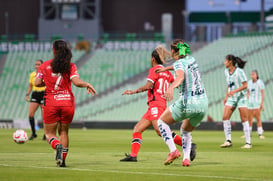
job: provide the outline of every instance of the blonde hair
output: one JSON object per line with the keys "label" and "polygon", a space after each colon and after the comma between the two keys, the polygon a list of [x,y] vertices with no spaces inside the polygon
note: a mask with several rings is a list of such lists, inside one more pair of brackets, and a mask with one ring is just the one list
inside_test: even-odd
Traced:
{"label": "blonde hair", "polygon": [[171,59],[171,55],[170,51],[169,51],[162,45],[160,45],[155,48],[155,49],[159,56],[161,61],[163,62],[163,64],[170,59]]}

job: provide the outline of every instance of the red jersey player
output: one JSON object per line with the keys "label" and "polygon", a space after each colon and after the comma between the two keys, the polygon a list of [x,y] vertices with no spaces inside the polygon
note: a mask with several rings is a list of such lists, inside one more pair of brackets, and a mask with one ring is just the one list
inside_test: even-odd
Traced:
{"label": "red jersey player", "polygon": [[[46,96],[44,96],[43,117],[45,134],[48,141],[51,145],[53,149],[56,149],[56,157],[57,165],[61,167],[65,167],[65,159],[68,152],[68,133],[69,125],[72,121],[74,113],[74,96],[71,89],[71,82],[78,87],[87,87],[87,92],[93,94],[91,95],[97,94],[95,90],[89,83],[82,81],[79,77],[77,69],[75,64],[71,63],[72,54],[65,41],[61,40],[56,40],[53,44],[53,50],[54,58],[47,61],[39,67],[38,73],[35,82],[35,86],[46,86]],[[57,126],[58,128],[59,135],[60,137],[60,141],[57,139],[56,134]]]}
{"label": "red jersey player", "polygon": [[[155,70],[163,67],[162,65],[165,61],[165,57],[163,52],[168,52],[162,46],[158,46],[152,53],[151,60],[151,64],[152,68],[149,69],[149,74],[147,78],[147,81],[145,85],[135,90],[127,90],[121,95],[129,95],[147,91],[148,99],[147,103],[149,107],[147,112],[143,116],[141,120],[135,125],[133,132],[133,137],[131,147],[131,154],[126,154],[126,157],[119,161],[132,161],[137,162],[137,155],[139,151],[142,141],[142,132],[152,125],[159,136],[160,136],[160,132],[157,124],[157,120],[166,108],[166,100],[163,96],[169,85],[171,83],[174,81],[173,75],[168,71],[163,72],[159,73],[155,73]],[[173,131],[173,135],[175,142],[181,146],[182,142],[181,136],[176,135]]]}

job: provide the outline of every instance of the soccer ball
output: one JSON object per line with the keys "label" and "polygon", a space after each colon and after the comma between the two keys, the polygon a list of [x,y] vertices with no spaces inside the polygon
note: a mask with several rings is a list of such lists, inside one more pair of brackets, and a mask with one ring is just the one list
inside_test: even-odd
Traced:
{"label": "soccer ball", "polygon": [[13,135],[13,139],[16,143],[21,144],[25,143],[28,139],[27,133],[23,130],[16,130]]}

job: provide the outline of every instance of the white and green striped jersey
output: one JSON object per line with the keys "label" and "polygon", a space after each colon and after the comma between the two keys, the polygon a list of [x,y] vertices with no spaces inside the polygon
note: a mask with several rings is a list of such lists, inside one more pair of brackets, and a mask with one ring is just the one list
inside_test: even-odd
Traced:
{"label": "white and green striped jersey", "polygon": [[252,81],[254,80],[249,80],[248,83],[249,99],[249,103],[255,103],[260,104],[261,102],[261,90],[264,90],[264,84],[262,80],[259,79],[255,82]]}
{"label": "white and green striped jersey", "polygon": [[203,84],[201,80],[201,76],[200,74],[198,65],[193,57],[189,56],[185,56],[187,57],[180,59],[176,61],[173,65],[175,71],[179,70],[183,70],[184,72],[184,79],[183,83],[179,85],[179,91],[180,95],[184,100],[187,99],[192,98],[196,99],[198,98],[202,98],[206,97],[205,89]]}
{"label": "white and green striped jersey", "polygon": [[[236,68],[232,74],[230,74],[228,69],[225,69],[225,73],[226,79],[228,86],[228,92],[235,90],[241,87],[243,82],[247,82],[247,78],[243,70],[243,69],[236,67]],[[237,102],[238,98],[241,98],[245,96],[246,96],[247,90],[248,89],[245,89],[241,91],[236,93],[231,97],[228,98]]]}

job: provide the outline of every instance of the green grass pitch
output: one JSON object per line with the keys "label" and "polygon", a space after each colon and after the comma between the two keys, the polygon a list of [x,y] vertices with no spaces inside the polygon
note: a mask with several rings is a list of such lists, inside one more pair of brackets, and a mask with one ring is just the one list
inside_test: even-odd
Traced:
{"label": "green grass pitch", "polygon": [[168,152],[167,147],[161,138],[156,135],[154,131],[150,130],[143,133],[143,143],[138,156],[138,162],[134,163],[124,163],[118,161],[124,156],[124,152],[130,152],[132,130],[90,130],[70,129],[70,147],[67,159],[67,168],[57,168],[54,159],[55,156],[54,151],[47,142],[41,140],[43,132],[40,129],[38,138],[23,145],[16,144],[12,139],[13,130],[0,129],[0,181],[25,181],[33,180],[37,181],[50,180],[62,180],[66,181],[79,180],[105,180],[133,181],[152,180],[187,180],[185,181],[200,180],[204,181],[213,180],[241,180],[250,181],[273,180],[273,132],[265,132],[266,140],[260,140],[254,131],[252,138],[253,148],[250,150],[242,150],[240,147],[244,144],[244,140],[239,138],[243,132],[233,132],[233,148],[220,149],[219,146],[224,140],[224,135],[222,131],[197,131],[193,132],[193,140],[197,145],[197,156],[195,161],[193,161],[191,167],[181,167],[181,159],[174,161],[173,165],[164,166],[163,161],[167,158]]}

